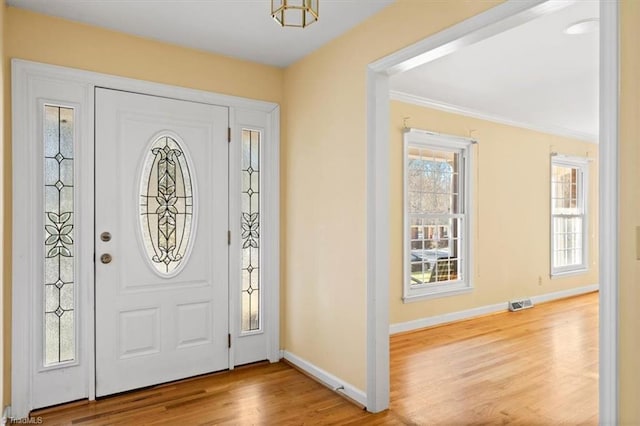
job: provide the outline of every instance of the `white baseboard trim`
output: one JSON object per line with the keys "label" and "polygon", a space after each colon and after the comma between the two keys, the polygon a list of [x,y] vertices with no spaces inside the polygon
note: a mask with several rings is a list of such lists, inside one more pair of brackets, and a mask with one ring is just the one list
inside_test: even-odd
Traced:
{"label": "white baseboard trim", "polygon": [[541,303],[573,296],[575,296],[592,292],[599,290],[599,284],[590,285],[556,292],[554,292],[536,296],[532,296],[531,299],[534,303]]}
{"label": "white baseboard trim", "polygon": [[395,334],[433,326],[467,319],[496,312],[504,311],[508,309],[508,301],[496,304],[483,306],[467,310],[454,312],[430,317],[423,318],[406,322],[391,324],[390,327],[390,334]]}
{"label": "white baseboard trim", "polygon": [[2,411],[2,416],[0,424],[2,425],[6,425],[11,423],[12,418],[11,417],[11,407],[12,406],[9,405],[5,406],[3,412]]}
{"label": "white baseboard trim", "polygon": [[[483,315],[508,310],[508,302],[505,302],[473,308],[468,310],[460,311],[399,323],[391,324],[389,331],[391,335],[447,323],[464,320]],[[599,290],[599,284],[590,285],[531,297],[531,300],[536,304],[592,292]]]}
{"label": "white baseboard trim", "polygon": [[366,396],[365,392],[344,381],[309,362],[285,350],[282,351],[284,359],[316,379],[318,381],[334,391],[342,393],[349,398],[366,407]]}

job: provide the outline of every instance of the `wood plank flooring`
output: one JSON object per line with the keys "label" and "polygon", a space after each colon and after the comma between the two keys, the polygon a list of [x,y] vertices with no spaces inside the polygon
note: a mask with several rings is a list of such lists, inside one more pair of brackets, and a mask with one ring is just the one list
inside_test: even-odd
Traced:
{"label": "wood plank flooring", "polygon": [[196,425],[220,424],[229,425],[361,425],[449,425],[494,424],[548,425],[567,424],[598,424],[598,293],[586,295],[539,305],[532,309],[513,313],[502,313],[391,337],[391,408],[386,412],[375,415],[367,413],[285,363],[255,365],[115,396],[94,402],[83,401],[31,413],[33,417],[41,417],[44,425],[64,425],[159,424]]}
{"label": "wood plank flooring", "polygon": [[561,424],[598,424],[598,311],[597,292],[587,295],[539,305],[532,309],[513,313],[502,313],[422,331],[392,337],[391,350],[391,408],[415,424],[501,424],[507,423],[556,425]]}

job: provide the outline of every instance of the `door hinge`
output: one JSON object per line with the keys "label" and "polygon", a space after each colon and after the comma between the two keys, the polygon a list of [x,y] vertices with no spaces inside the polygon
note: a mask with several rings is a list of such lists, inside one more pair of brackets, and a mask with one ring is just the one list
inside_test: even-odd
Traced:
{"label": "door hinge", "polygon": [[231,348],[231,334],[228,334],[228,348]]}
{"label": "door hinge", "polygon": [[231,232],[232,231],[228,230],[228,245],[232,244],[231,243]]}
{"label": "door hinge", "polygon": [[230,144],[231,140],[231,129],[229,126],[228,131],[228,141]]}

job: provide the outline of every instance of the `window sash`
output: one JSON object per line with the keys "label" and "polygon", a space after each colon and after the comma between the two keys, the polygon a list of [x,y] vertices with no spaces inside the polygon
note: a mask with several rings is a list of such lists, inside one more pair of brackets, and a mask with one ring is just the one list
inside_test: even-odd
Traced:
{"label": "window sash", "polygon": [[[586,269],[585,227],[586,223],[585,215],[581,214],[575,215],[552,215],[552,243],[553,247],[552,254],[552,263],[554,273],[568,272],[577,270]],[[570,222],[571,219],[580,219],[580,224],[579,229],[557,229],[557,219],[561,219],[566,220],[564,227],[571,227]],[[574,259],[573,261],[567,260],[564,262],[558,262],[558,256],[563,252],[568,255],[568,259]],[[579,261],[575,261],[577,252],[578,256]],[[559,244],[559,240],[564,242]]]}
{"label": "window sash", "polygon": [[[588,270],[588,238],[587,191],[585,185],[588,181],[587,161],[579,158],[553,158],[551,166],[551,202],[550,263],[552,276]],[[575,170],[576,177],[575,182],[575,193],[570,189],[568,198],[558,194],[558,185],[573,185],[573,181],[567,182],[556,180],[556,166]],[[575,204],[568,207],[557,207],[557,200],[568,200],[575,200]],[[577,230],[571,223],[572,219],[579,219],[580,225]],[[558,229],[558,219],[563,219],[562,225],[565,229]]]}
{"label": "window sash", "polygon": [[[551,191],[552,191],[551,201],[552,211],[553,214],[582,214],[585,212],[584,208],[585,204],[584,183],[584,171],[582,165],[554,161],[552,165]],[[564,168],[576,170],[575,193],[570,188],[568,196],[570,197],[563,197],[562,194],[558,194],[557,188],[568,185],[570,187],[574,185],[572,180],[566,182],[555,180],[554,168]],[[557,201],[568,200],[570,202],[575,200],[575,207],[557,207]]]}
{"label": "window sash", "polygon": [[[409,214],[409,228],[435,228],[433,235],[425,235],[421,238],[413,238],[412,229],[409,230],[408,246],[410,267],[409,284],[413,290],[442,284],[463,282],[465,277],[464,266],[465,259],[463,246],[465,241],[464,224],[465,216],[460,214],[445,215]],[[413,225],[415,219],[425,220],[427,224]],[[441,228],[447,229],[446,236],[442,239]],[[425,247],[425,243],[431,244],[435,243],[436,247]],[[436,224],[428,224],[432,219]],[[420,265],[422,266],[421,271],[416,268]],[[444,240],[445,244],[441,245]]]}

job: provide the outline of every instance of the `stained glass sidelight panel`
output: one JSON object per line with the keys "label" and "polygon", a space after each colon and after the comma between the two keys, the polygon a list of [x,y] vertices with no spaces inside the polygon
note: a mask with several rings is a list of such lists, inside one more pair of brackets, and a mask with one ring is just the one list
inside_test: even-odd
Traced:
{"label": "stained glass sidelight panel", "polygon": [[153,142],[146,156],[140,182],[140,223],[144,244],[148,258],[156,271],[162,275],[172,275],[178,272],[179,267],[186,262],[187,251],[191,237],[194,206],[194,200],[191,173],[184,150],[174,138],[164,135]]}
{"label": "stained glass sidelight panel", "polygon": [[241,297],[242,301],[241,322],[242,332],[246,332],[260,330],[261,326],[260,310],[261,306],[260,287],[260,237],[259,233],[260,215],[260,153],[261,131],[242,129],[242,162],[241,166],[242,180],[241,196],[242,202],[241,210],[242,242],[242,284]]}
{"label": "stained glass sidelight panel", "polygon": [[74,259],[74,133],[74,109],[50,105],[44,105],[44,228],[45,232],[44,249],[44,365],[49,366],[75,360]]}

